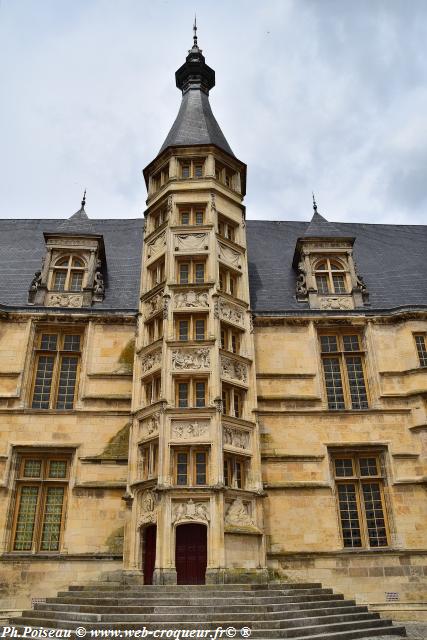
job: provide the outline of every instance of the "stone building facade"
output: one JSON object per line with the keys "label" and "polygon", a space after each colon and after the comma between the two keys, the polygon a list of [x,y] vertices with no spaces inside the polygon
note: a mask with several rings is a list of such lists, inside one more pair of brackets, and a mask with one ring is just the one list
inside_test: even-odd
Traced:
{"label": "stone building facade", "polygon": [[45,597],[74,582],[85,582],[112,571],[137,572],[148,584],[180,584],[284,580],[320,581],[370,604],[397,601],[421,607],[426,598],[427,554],[426,454],[427,450],[427,342],[426,227],[419,226],[330,223],[315,208],[310,222],[245,221],[246,167],[232,151],[210,109],[209,92],[216,80],[196,40],[175,79],[183,95],[178,117],[155,159],[143,170],[148,192],[145,220],[89,220],[84,205],[68,220],[1,220],[0,345],[0,523],[1,609],[10,610],[28,606],[30,598]]}

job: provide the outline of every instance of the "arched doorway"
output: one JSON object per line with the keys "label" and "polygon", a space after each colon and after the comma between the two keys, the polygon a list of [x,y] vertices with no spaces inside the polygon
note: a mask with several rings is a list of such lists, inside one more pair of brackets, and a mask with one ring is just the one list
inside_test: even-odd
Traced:
{"label": "arched doorway", "polygon": [[176,533],[175,561],[177,574],[177,584],[205,584],[205,578],[207,562],[207,527],[201,524],[192,523],[176,526]]}
{"label": "arched doorway", "polygon": [[156,541],[157,525],[148,525],[142,529],[142,550],[143,562],[144,584],[149,585],[153,584],[153,575],[155,566],[156,552]]}

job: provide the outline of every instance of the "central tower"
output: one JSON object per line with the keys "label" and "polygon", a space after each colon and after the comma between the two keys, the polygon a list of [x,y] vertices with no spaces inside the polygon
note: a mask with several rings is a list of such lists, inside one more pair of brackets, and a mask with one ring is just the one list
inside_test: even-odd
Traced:
{"label": "central tower", "polygon": [[266,579],[259,436],[256,415],[256,386],[246,247],[244,199],[247,167],[235,157],[212,112],[208,94],[215,84],[215,72],[208,66],[198,45],[195,25],[193,46],[176,74],[176,85],[182,92],[182,103],[177,117],[156,158],[143,170],[148,192],[142,265],[142,277],[133,392],[133,422],[131,431],[128,493],[129,515],[126,530],[125,569],[143,571],[146,584],[237,582]]}

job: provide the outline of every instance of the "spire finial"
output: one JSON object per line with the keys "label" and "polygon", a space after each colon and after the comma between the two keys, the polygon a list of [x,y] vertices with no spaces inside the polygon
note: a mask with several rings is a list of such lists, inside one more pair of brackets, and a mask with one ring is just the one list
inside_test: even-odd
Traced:
{"label": "spire finial", "polygon": [[83,198],[81,202],[82,209],[83,207],[84,209],[86,202],[86,188],[84,191]]}
{"label": "spire finial", "polygon": [[314,192],[312,192],[313,203],[313,207],[314,213],[317,213],[317,204],[315,198]]}
{"label": "spire finial", "polygon": [[193,46],[196,47],[198,46],[197,35],[197,24],[196,13],[195,15],[193,29]]}

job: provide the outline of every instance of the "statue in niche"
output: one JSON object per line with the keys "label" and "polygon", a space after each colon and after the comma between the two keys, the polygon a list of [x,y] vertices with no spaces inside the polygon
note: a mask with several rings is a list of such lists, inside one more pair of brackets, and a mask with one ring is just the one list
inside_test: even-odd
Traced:
{"label": "statue in niche", "polygon": [[101,301],[104,299],[105,291],[105,286],[103,276],[101,270],[101,262],[102,261],[98,260],[96,265],[96,269],[94,279],[94,301]]}

